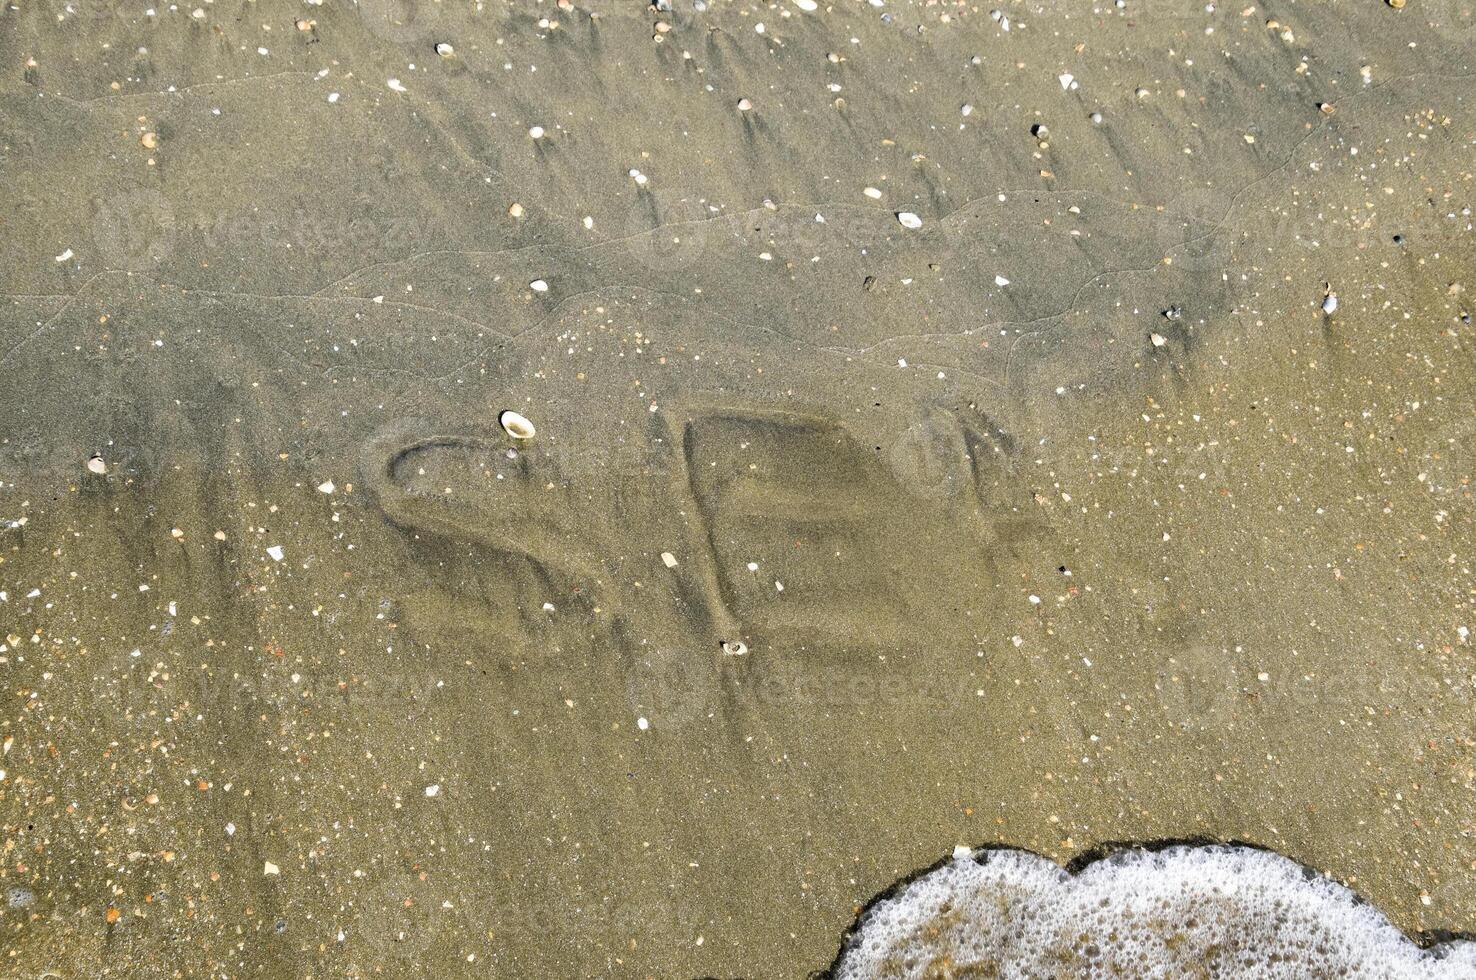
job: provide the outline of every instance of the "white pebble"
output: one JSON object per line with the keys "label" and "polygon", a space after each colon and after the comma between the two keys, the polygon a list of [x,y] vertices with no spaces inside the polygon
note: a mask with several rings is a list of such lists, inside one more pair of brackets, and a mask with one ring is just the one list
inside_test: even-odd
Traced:
{"label": "white pebble", "polygon": [[912,230],[916,230],[922,228],[922,221],[920,217],[914,213],[905,211],[896,213],[897,221],[905,228]]}

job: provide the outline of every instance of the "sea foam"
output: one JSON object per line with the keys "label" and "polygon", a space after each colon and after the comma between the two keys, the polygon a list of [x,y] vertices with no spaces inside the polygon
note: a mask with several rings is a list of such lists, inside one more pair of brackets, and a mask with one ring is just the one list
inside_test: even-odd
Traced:
{"label": "sea foam", "polygon": [[1179,845],[1160,850],[1121,851],[1070,874],[1048,859],[1020,850],[964,852],[872,904],[846,939],[832,975],[838,980],[969,976],[1011,978],[1232,978],[1252,980],[1329,978],[1476,980],[1476,941],[1450,941],[1425,950],[1408,939],[1377,910],[1348,889],[1284,857],[1249,847]]}

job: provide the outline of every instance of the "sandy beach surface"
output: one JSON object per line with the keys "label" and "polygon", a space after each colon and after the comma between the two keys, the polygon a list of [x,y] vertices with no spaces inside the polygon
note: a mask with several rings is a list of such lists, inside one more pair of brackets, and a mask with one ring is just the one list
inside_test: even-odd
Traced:
{"label": "sandy beach surface", "polygon": [[[19,977],[800,977],[827,968],[868,900],[962,846],[1016,846],[1062,863],[1115,843],[1207,838],[1266,847],[1350,886],[1414,939],[1476,929],[1475,389],[1476,5],[1470,0],[1380,0],[924,2],[389,2],[7,0],[0,8],[0,879],[0,975]],[[501,423],[511,410],[537,430],[518,440]]]}

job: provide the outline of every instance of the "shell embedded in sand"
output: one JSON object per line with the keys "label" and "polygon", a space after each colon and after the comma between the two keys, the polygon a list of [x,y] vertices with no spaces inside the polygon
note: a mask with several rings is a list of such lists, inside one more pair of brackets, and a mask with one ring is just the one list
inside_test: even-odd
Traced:
{"label": "shell embedded in sand", "polygon": [[505,410],[499,414],[499,422],[506,433],[512,438],[522,440],[532,439],[536,435],[536,430],[532,422],[519,413],[509,410]]}
{"label": "shell embedded in sand", "polygon": [[94,455],[87,460],[86,467],[89,472],[98,475],[105,475],[108,470],[106,463],[100,455]]}
{"label": "shell embedded in sand", "polygon": [[745,644],[739,640],[723,640],[720,645],[724,654],[735,656],[741,656],[746,654],[747,648]]}

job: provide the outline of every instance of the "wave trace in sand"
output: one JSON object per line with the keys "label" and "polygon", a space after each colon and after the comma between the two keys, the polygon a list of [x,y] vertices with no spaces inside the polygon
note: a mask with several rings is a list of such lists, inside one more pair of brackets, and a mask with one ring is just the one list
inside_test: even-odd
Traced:
{"label": "wave trace in sand", "polygon": [[872,903],[849,934],[831,973],[835,980],[969,976],[991,977],[1278,978],[1476,978],[1476,941],[1450,941],[1425,949],[1410,941],[1377,910],[1348,889],[1280,855],[1248,847],[1175,845],[1161,850],[1132,849],[1091,863],[1074,873],[1030,852],[1004,849],[960,854]]}

